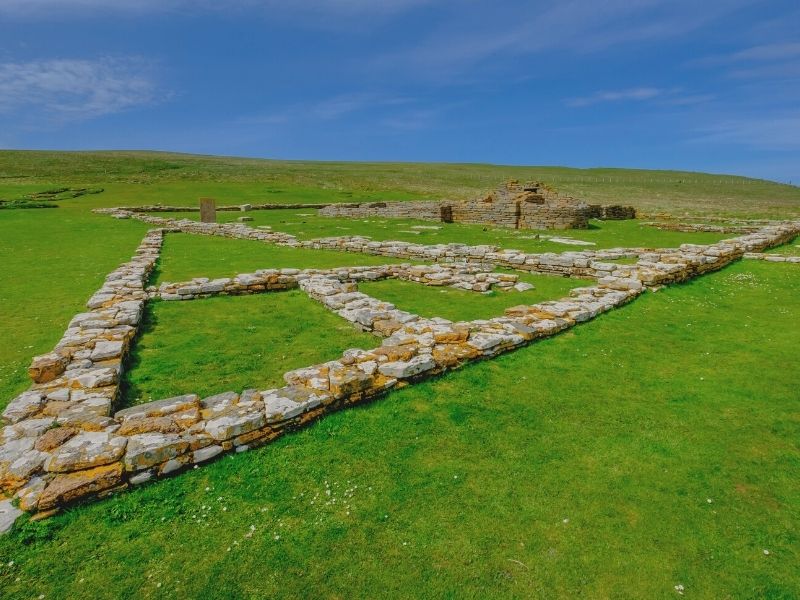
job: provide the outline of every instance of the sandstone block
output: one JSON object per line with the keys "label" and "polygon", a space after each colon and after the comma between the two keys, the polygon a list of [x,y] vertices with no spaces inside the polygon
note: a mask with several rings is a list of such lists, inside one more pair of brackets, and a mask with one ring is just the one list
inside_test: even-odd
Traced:
{"label": "sandstone block", "polygon": [[45,383],[54,380],[63,373],[68,363],[68,358],[59,354],[55,352],[35,357],[28,369],[28,373],[31,379],[37,383]]}
{"label": "sandstone block", "polygon": [[216,440],[227,440],[262,427],[266,424],[266,418],[262,408],[258,407],[240,407],[236,406],[230,408],[224,415],[208,420],[205,425],[205,431]]}
{"label": "sandstone block", "polygon": [[163,463],[184,453],[189,447],[188,441],[173,433],[144,433],[130,436],[128,442],[123,462],[126,471],[130,472],[142,470],[155,465]]}
{"label": "sandstone block", "polygon": [[37,391],[26,391],[21,394],[11,401],[2,413],[3,420],[7,423],[17,423],[22,420],[26,419],[40,411],[44,403],[44,395]]}
{"label": "sandstone block", "polygon": [[49,472],[66,472],[80,470],[113,463],[119,460],[123,454],[128,441],[127,438],[100,431],[95,432],[83,432],[73,437],[55,450],[45,463],[45,469]]}
{"label": "sandstone block", "polygon": [[123,464],[118,462],[113,464],[97,467],[72,473],[57,475],[44,490],[39,500],[38,509],[42,511],[53,509],[84,497],[102,492],[118,486],[122,482]]}

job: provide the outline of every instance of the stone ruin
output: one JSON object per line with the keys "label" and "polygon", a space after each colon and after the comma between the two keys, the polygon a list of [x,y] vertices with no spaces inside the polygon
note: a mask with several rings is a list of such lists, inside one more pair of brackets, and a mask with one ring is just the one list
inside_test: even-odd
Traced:
{"label": "stone ruin", "polygon": [[[0,481],[0,534],[25,510],[41,518],[77,501],[100,497],[207,463],[220,455],[256,448],[330,413],[473,362],[491,358],[568,329],[629,302],[645,292],[715,271],[740,258],[761,258],[764,250],[790,241],[800,233],[800,221],[769,224],[749,233],[708,245],[682,244],[678,249],[626,248],[607,250],[535,254],[489,246],[454,244],[429,246],[396,241],[380,242],[361,237],[343,237],[301,241],[286,233],[261,231],[239,223],[209,223],[160,217],[119,209],[94,209],[119,219],[133,218],[155,226],[145,236],[133,258],[109,274],[104,284],[87,302],[88,311],[76,314],[52,353],[35,357],[28,371],[34,385],[7,404],[0,421]],[[215,296],[266,293],[295,287],[358,328],[379,337],[376,348],[346,350],[339,359],[286,372],[283,388],[231,391],[204,398],[193,393],[115,410],[125,358],[135,340],[146,303],[154,299],[188,301]],[[173,232],[255,240],[292,248],[326,248],[435,263],[430,265],[394,264],[326,269],[270,269],[214,280],[203,278],[149,287],[146,282],[159,257],[164,236]],[[358,291],[358,282],[394,278],[431,286],[448,286],[480,293],[492,288],[523,291],[515,274],[496,272],[497,266],[536,274],[595,278],[595,284],[572,289],[566,298],[510,307],[494,318],[458,322],[415,315]],[[603,262],[622,257],[638,259],[635,264]]]}
{"label": "stone ruin", "polygon": [[410,218],[451,223],[463,223],[480,224],[513,229],[586,229],[590,218],[607,219],[635,219],[635,208],[626,206],[589,205],[573,197],[559,194],[541,182],[530,182],[525,184],[512,180],[479,198],[465,201],[429,201],[332,204],[320,210],[320,215],[335,217],[369,217]]}

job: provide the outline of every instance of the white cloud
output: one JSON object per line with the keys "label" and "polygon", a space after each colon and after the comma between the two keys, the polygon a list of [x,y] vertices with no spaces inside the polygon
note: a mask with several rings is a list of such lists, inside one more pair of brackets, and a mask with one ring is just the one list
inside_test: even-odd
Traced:
{"label": "white cloud", "polygon": [[149,104],[157,99],[157,87],[150,75],[150,66],[142,60],[104,58],[99,60],[65,59],[0,63],[0,114],[10,114],[26,116],[39,112],[58,120],[80,120],[118,112],[137,106]]}
{"label": "white cloud", "polygon": [[607,91],[599,91],[588,96],[573,98],[566,101],[566,105],[574,107],[583,107],[606,102],[631,101],[641,101],[653,99],[663,95],[668,92],[659,88],[647,87],[639,87],[625,90]]}

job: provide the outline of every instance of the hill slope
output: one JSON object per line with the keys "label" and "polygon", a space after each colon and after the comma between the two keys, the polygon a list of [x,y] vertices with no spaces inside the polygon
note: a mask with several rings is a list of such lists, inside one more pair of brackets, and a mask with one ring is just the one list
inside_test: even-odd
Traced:
{"label": "hill slope", "polygon": [[645,213],[666,212],[677,214],[718,214],[759,217],[783,217],[800,215],[800,188],[768,181],[735,176],[684,172],[600,168],[596,169],[533,166],[518,167],[477,164],[411,163],[360,163],[268,160],[134,151],[83,152],[28,151],[0,151],[0,197],[9,198],[59,184],[103,185],[107,191],[90,200],[93,205],[154,202],[188,204],[196,202],[197,196],[208,193],[229,195],[228,200],[292,202],[344,200],[375,195],[388,198],[467,198],[493,187],[505,179],[539,179],[552,184],[560,191],[592,202],[632,204]]}

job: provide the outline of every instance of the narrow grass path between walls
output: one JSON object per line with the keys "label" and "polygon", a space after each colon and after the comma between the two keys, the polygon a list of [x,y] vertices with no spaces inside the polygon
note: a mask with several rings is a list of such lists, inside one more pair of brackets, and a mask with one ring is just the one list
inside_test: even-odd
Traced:
{"label": "narrow grass path between walls", "polygon": [[262,449],[225,458],[207,467],[19,528],[0,540],[0,584],[5,599],[44,596],[50,599],[317,597],[449,598],[674,598],[676,584],[695,598],[791,598],[800,596],[800,488],[800,425],[797,394],[800,368],[793,357],[800,342],[797,267],[746,261],[683,285],[644,295],[630,305],[530,347],[394,393],[381,401],[334,415]]}
{"label": "narrow grass path between walls", "polygon": [[119,408],[188,393],[196,393],[203,397],[227,391],[239,392],[247,388],[266,389],[285,385],[281,376],[287,371],[339,358],[345,349],[356,347],[368,349],[381,343],[375,336],[357,331],[352,325],[326,309],[298,289],[252,296],[218,297],[188,302],[152,302],[148,304],[139,335],[133,346],[125,371]]}

